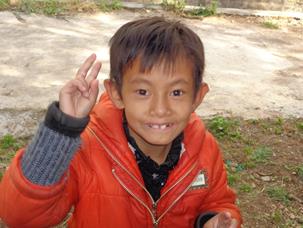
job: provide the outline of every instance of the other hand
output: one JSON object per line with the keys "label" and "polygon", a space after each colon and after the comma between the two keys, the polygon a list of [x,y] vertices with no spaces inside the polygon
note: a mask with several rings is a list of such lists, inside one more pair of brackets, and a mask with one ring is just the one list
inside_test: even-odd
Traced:
{"label": "other hand", "polygon": [[228,212],[221,212],[207,221],[203,227],[204,228],[237,228],[238,223],[237,220],[232,218],[230,213]]}
{"label": "other hand", "polygon": [[[89,113],[93,107],[96,102],[99,90],[99,83],[97,79],[96,79],[101,68],[101,62],[97,61],[96,63],[96,55],[92,53],[85,61],[79,69],[77,73],[75,78],[64,85],[59,94],[59,106],[60,110],[69,115],[73,117],[80,118],[86,117]],[[88,73],[90,69],[90,73]]]}

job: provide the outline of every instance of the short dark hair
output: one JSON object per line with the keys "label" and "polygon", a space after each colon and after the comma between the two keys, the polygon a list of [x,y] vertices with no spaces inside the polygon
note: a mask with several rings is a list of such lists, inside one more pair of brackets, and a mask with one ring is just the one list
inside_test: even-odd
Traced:
{"label": "short dark hair", "polygon": [[120,27],[110,40],[110,79],[117,84],[120,93],[122,86],[123,74],[126,69],[131,66],[132,62],[138,57],[140,57],[140,68],[141,72],[148,72],[156,65],[163,62],[170,68],[174,66],[178,57],[184,57],[193,63],[194,90],[197,92],[202,82],[202,78],[204,71],[205,61],[203,44],[198,35],[186,26],[178,21],[169,20],[162,17],[152,17],[150,18],[141,19],[129,22]]}

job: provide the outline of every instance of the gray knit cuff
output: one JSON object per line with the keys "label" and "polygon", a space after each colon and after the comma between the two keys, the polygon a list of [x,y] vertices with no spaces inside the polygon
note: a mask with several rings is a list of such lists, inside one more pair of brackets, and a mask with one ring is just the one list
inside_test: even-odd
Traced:
{"label": "gray knit cuff", "polygon": [[59,133],[47,128],[43,122],[40,126],[38,130],[32,141],[26,149],[21,162],[21,166],[24,176],[32,182],[36,184],[45,186],[54,184],[58,182],[67,170],[75,152],[76,152],[80,145],[81,140],[80,137],[73,138]]}

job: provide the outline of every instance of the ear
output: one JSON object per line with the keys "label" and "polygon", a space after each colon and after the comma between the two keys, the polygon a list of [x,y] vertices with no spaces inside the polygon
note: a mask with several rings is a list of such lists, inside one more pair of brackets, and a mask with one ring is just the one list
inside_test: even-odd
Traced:
{"label": "ear", "polygon": [[104,86],[106,90],[106,91],[114,105],[119,109],[123,109],[124,108],[124,104],[122,100],[122,98],[119,92],[117,85],[109,79],[105,79],[107,80],[104,80]]}
{"label": "ear", "polygon": [[194,99],[194,102],[192,107],[192,111],[193,113],[196,109],[202,102],[205,96],[209,90],[208,84],[203,82],[200,86],[199,90],[198,90],[196,95]]}

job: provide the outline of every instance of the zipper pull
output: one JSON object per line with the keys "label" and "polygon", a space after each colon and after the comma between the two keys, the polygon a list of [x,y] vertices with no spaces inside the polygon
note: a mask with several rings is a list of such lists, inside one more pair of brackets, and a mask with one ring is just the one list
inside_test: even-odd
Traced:
{"label": "zipper pull", "polygon": [[152,207],[152,211],[155,218],[156,220],[157,216],[157,203],[155,202],[153,202]]}
{"label": "zipper pull", "polygon": [[158,228],[158,222],[156,220],[153,224],[153,228]]}

